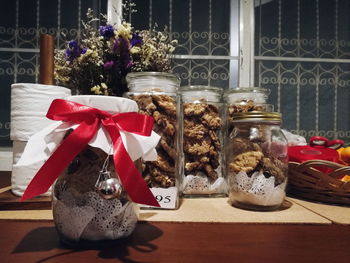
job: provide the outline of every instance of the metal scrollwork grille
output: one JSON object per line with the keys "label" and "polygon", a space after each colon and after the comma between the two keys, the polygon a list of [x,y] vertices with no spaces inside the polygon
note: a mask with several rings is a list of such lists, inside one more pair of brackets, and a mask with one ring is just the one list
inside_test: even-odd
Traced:
{"label": "metal scrollwork grille", "polygon": [[[232,2],[236,2],[239,0],[221,0],[217,1],[211,0],[150,0],[146,1],[142,0],[135,1],[137,9],[141,8],[143,13],[148,15],[140,16],[138,11],[131,16],[131,22],[136,27],[142,29],[151,28],[157,25],[158,29],[162,29],[167,26],[172,38],[178,40],[178,45],[176,49],[174,63],[173,72],[182,78],[182,85],[216,85],[226,88],[229,86],[230,74],[230,64],[232,60],[237,60],[237,58],[231,56],[230,46],[232,39],[230,36],[231,23],[230,19],[231,11],[230,7]],[[235,9],[236,15],[239,15],[239,10]]]}
{"label": "metal scrollwork grille", "polygon": [[[162,30],[166,25],[172,37],[178,39],[179,43],[175,56],[173,71],[182,78],[182,85],[199,84],[220,86],[225,88],[229,87],[230,74],[237,80],[237,70],[232,74],[232,64],[237,68],[238,57],[233,56],[234,52],[230,48],[232,41],[238,41],[238,34],[232,38],[231,30],[232,26],[231,15],[238,17],[239,12],[238,5],[239,0],[135,0],[137,12],[130,14],[129,18],[135,28],[140,29],[152,28],[157,24],[158,29]],[[10,117],[10,87],[12,83],[21,82],[35,83],[38,79],[38,61],[39,45],[38,41],[40,33],[48,33],[55,36],[56,47],[64,47],[66,40],[80,38],[81,21],[85,16],[87,8],[92,8],[96,14],[106,13],[107,0],[52,0],[48,1],[36,0],[3,0],[0,12],[0,81],[1,85],[0,110],[0,146],[9,145]],[[232,3],[237,7],[232,15]],[[238,27],[238,23],[233,26]],[[63,37],[62,33],[67,36]]]}
{"label": "metal scrollwork grille", "polygon": [[17,83],[21,82],[34,83],[38,82],[39,58],[39,37],[41,33],[47,33],[55,36],[55,47],[63,48],[67,40],[80,38],[81,19],[85,17],[86,12],[89,7],[95,11],[96,15],[100,13],[106,13],[107,0],[54,0],[50,1],[34,0],[3,0],[1,3],[2,7],[0,10],[0,81],[1,85],[0,90],[2,96],[0,96],[0,147],[10,145],[9,135],[10,131],[10,104],[11,92],[10,87],[12,83]]}
{"label": "metal scrollwork grille", "polygon": [[350,8],[350,2],[343,0],[331,0],[327,1],[321,0],[304,1],[298,0],[277,0],[265,1],[257,0],[255,5],[255,81],[258,86],[271,88],[270,100],[283,115],[285,128],[306,137],[317,135],[332,138],[338,138],[350,141],[350,119],[349,115],[350,89],[350,41],[348,33],[349,23],[346,18]]}

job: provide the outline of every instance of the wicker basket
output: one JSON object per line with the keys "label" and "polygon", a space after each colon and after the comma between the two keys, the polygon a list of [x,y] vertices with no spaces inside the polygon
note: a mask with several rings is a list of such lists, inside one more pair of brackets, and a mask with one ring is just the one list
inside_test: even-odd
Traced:
{"label": "wicker basket", "polygon": [[[328,203],[345,205],[350,206],[350,182],[343,182],[338,178],[342,178],[345,175],[350,175],[350,166],[346,166],[329,161],[319,160],[312,160],[301,163],[289,162],[289,173],[288,194],[315,201]],[[324,173],[314,168],[318,166],[328,167],[334,169],[331,173]]]}

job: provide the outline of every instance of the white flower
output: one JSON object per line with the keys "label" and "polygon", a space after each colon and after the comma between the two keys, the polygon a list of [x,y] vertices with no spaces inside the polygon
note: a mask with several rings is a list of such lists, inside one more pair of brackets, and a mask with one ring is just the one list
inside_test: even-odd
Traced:
{"label": "white flower", "polygon": [[125,23],[125,22],[121,25],[120,26],[117,31],[117,35],[126,39],[130,39],[132,38],[132,34],[131,32],[132,28],[130,23]]}
{"label": "white flower", "polygon": [[107,83],[101,83],[101,87],[105,89],[109,89],[108,88],[106,84]]}
{"label": "white flower", "polygon": [[101,95],[102,93],[100,90],[100,86],[98,85],[95,86],[90,89],[90,90],[96,94],[97,95]]}
{"label": "white flower", "polygon": [[131,54],[136,54],[140,52],[141,50],[141,48],[136,46],[135,46],[131,48],[130,51]]}
{"label": "white flower", "polygon": [[104,95],[108,96],[109,95],[108,91],[108,87],[106,83],[101,83],[100,85],[96,85],[90,89],[93,92],[97,95]]}

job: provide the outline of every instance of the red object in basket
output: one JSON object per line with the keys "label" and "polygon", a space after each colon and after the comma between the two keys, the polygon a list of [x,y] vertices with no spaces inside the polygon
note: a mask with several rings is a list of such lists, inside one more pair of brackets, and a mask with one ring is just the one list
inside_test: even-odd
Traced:
{"label": "red object in basket", "polygon": [[[339,153],[333,148],[338,148],[344,145],[344,141],[340,140],[332,140],[332,141],[320,136],[315,136],[310,138],[310,145],[302,146],[292,146],[288,148],[289,161],[297,162],[300,163],[304,162],[308,160],[325,160],[338,163],[339,161]],[[320,171],[327,173],[333,170],[329,168],[317,167]]]}

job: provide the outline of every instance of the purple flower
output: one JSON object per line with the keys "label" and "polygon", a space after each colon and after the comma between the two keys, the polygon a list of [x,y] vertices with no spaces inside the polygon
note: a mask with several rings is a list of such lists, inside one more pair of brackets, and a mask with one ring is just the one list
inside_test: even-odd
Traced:
{"label": "purple flower", "polygon": [[123,53],[129,50],[129,42],[125,39],[121,37],[118,37],[114,42],[113,49],[114,53],[119,54]]}
{"label": "purple flower", "polygon": [[87,50],[86,48],[81,48],[78,43],[78,42],[73,40],[68,43],[68,48],[65,50],[66,60],[70,62],[74,62],[72,61],[77,58],[82,54],[85,54]]}
{"label": "purple flower", "polygon": [[110,39],[110,38],[115,36],[114,31],[114,29],[112,25],[107,25],[105,26],[100,26],[100,35],[104,37],[106,39]]}
{"label": "purple flower", "polygon": [[142,38],[139,34],[138,36],[138,33],[133,33],[132,38],[130,42],[131,47],[142,44]]}
{"label": "purple flower", "polygon": [[115,54],[119,57],[119,64],[120,64],[122,68],[127,69],[131,67],[132,63],[130,54],[129,50],[130,44],[129,46],[129,41],[121,37],[120,37],[116,39],[113,46],[113,50]]}
{"label": "purple flower", "polygon": [[110,69],[114,66],[114,62],[112,61],[108,61],[106,62],[105,62],[103,66],[105,70],[106,69]]}

